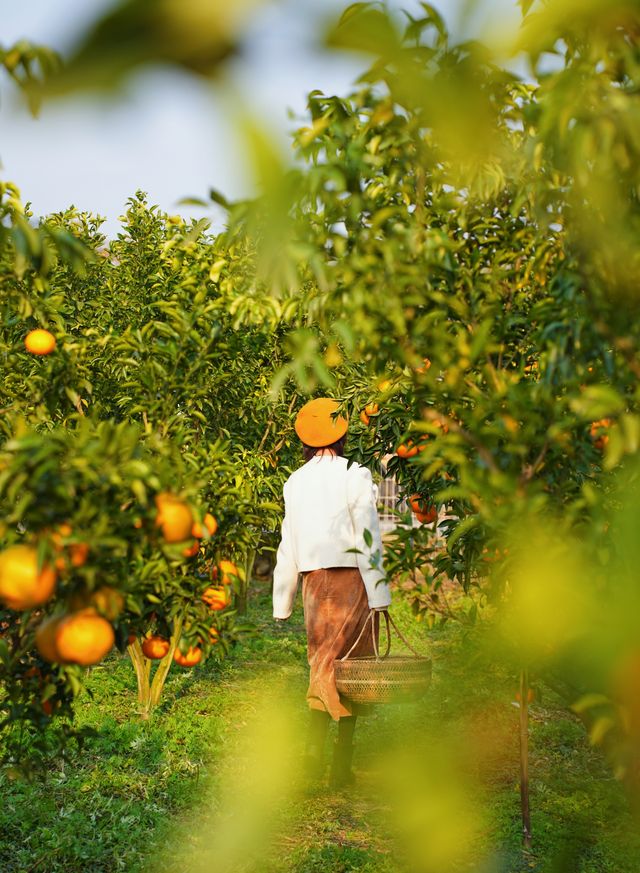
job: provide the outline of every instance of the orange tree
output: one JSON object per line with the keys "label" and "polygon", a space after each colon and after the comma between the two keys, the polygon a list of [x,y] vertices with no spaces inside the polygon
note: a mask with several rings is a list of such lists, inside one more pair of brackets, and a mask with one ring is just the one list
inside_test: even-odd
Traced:
{"label": "orange tree", "polygon": [[[427,3],[405,28],[377,4],[358,3],[349,8],[328,38],[333,48],[373,52],[376,60],[347,98],[310,94],[308,124],[297,133],[298,156],[305,165],[290,171],[274,189],[293,192],[289,199],[259,204],[250,223],[238,209],[231,217],[236,238],[254,230],[278,305],[290,315],[292,360],[282,372],[281,384],[291,377],[307,390],[332,390],[345,399],[354,421],[362,414],[354,456],[373,467],[390,454],[389,468],[426,516],[431,504],[442,510],[446,548],[436,553],[430,528],[399,530],[388,550],[389,570],[416,579],[409,594],[419,615],[450,617],[439,591],[443,577],[458,581],[467,593],[467,620],[473,622],[485,604],[501,605],[516,583],[511,541],[535,519],[551,521],[557,539],[577,540],[591,559],[590,595],[597,600],[617,582],[604,563],[611,552],[607,521],[612,503],[609,472],[638,450],[638,411],[637,246],[637,175],[640,162],[634,124],[637,82],[636,17],[627,4],[595,3],[574,16],[575,7],[553,2],[525,18],[517,48],[527,53],[534,74],[528,82],[497,66],[490,50],[474,42],[452,45],[441,17]],[[561,672],[571,701],[601,681],[587,637],[580,669],[567,665],[568,647],[559,641],[553,655],[537,652],[535,668]],[[551,50],[559,57],[556,71],[546,74],[539,58]],[[559,604],[537,601],[541,621],[551,618]],[[618,644],[607,649],[609,673],[621,653]],[[516,644],[512,651],[516,665],[532,657]],[[271,225],[261,229],[258,215],[266,209]],[[272,225],[278,222],[278,248],[272,247]],[[624,645],[637,646],[630,632]]]}
{"label": "orange tree", "polygon": [[[203,239],[203,224],[186,226],[178,217],[159,216],[138,198],[131,205],[123,232],[110,250],[96,218],[70,211],[36,223],[10,182],[0,185],[0,261],[2,268],[3,443],[1,589],[3,720],[19,756],[24,754],[24,738],[58,712],[67,712],[79,686],[79,668],[100,660],[114,644],[127,645],[136,668],[143,715],[157,702],[173,654],[182,665],[193,665],[211,650],[224,651],[235,636],[230,589],[237,586],[241,606],[252,554],[273,526],[272,485],[264,474],[283,445],[281,438],[268,440],[279,416],[277,404],[267,402],[262,364],[276,360],[263,332],[234,331],[218,282],[222,266],[233,259],[239,277],[242,254],[216,252],[213,238]],[[61,73],[60,59],[50,50],[24,42],[0,51],[0,64],[26,93],[33,110],[42,96],[42,81]],[[150,683],[150,658],[143,657],[141,636],[160,636],[165,655]],[[255,428],[262,428],[263,461],[247,465],[245,444],[253,442]],[[219,42],[217,30],[209,72],[223,60],[236,34]],[[65,87],[77,87],[88,79],[65,68]],[[187,44],[172,62],[193,69]],[[237,572],[230,556],[246,567]],[[137,61],[130,57],[120,74]],[[226,366],[230,353],[237,365]],[[100,63],[108,67],[108,50]]]}
{"label": "orange tree", "polygon": [[[257,327],[236,329],[229,309],[235,286],[253,281],[245,268],[245,252],[224,249],[199,226],[160,214],[137,197],[132,199],[119,239],[107,244],[95,219],[72,211],[49,218],[44,226],[54,234],[69,233],[85,256],[82,269],[52,254],[45,270],[33,264],[18,275],[14,247],[4,247],[3,350],[8,377],[2,385],[4,456],[0,494],[5,522],[2,531],[4,553],[27,543],[46,564],[60,564],[53,598],[18,608],[9,596],[3,600],[5,699],[7,722],[19,732],[25,717],[38,726],[55,714],[68,712],[82,675],[70,657],[45,657],[33,644],[43,622],[57,640],[53,620],[90,609],[113,626],[116,644],[129,650],[137,673],[141,711],[146,717],[158,700],[172,659],[189,666],[211,651],[224,654],[237,635],[234,604],[243,607],[255,551],[273,538],[280,508],[274,503],[286,466],[293,396],[271,401],[268,387],[281,356],[277,333]],[[34,330],[54,339],[39,345]],[[34,669],[32,684],[22,684],[25,673]],[[274,476],[274,464],[282,454],[284,464]],[[147,637],[159,638],[159,647],[147,643]],[[160,663],[151,681],[152,660]]]}

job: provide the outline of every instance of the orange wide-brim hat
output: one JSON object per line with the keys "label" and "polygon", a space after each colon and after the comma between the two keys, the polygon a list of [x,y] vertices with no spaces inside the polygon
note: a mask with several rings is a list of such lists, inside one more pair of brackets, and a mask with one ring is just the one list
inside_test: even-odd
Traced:
{"label": "orange wide-brim hat", "polygon": [[295,423],[295,431],[303,443],[312,447],[322,447],[330,445],[342,437],[346,433],[348,426],[347,419],[339,415],[335,416],[340,404],[331,398],[317,398],[304,405],[298,413]]}

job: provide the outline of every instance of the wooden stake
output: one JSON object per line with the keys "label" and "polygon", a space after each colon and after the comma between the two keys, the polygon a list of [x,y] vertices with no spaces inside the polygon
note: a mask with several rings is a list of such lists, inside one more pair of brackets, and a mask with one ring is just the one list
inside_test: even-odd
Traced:
{"label": "wooden stake", "polygon": [[528,695],[529,691],[528,670],[522,669],[520,676],[520,777],[520,786],[523,840],[523,847],[527,850],[531,849],[531,831],[530,812],[528,744]]}

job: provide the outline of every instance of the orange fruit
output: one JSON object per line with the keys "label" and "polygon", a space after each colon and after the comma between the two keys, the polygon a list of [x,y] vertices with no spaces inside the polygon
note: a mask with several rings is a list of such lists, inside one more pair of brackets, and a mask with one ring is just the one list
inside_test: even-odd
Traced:
{"label": "orange fruit", "polygon": [[125,601],[123,594],[111,586],[104,586],[92,592],[84,592],[74,595],[70,601],[70,606],[75,612],[83,609],[92,608],[111,621],[116,619],[123,610]]}
{"label": "orange fruit", "polygon": [[174,661],[179,665],[185,667],[191,667],[196,665],[201,661],[203,654],[202,649],[196,646],[197,647],[190,647],[186,653],[182,653],[180,649],[176,648],[174,652]]}
{"label": "orange fruit", "polygon": [[204,603],[213,611],[223,610],[229,606],[231,602],[231,594],[227,586],[211,586],[206,589],[201,598]]}
{"label": "orange fruit", "polygon": [[56,572],[50,565],[44,564],[38,571],[38,561],[36,548],[26,545],[14,545],[3,551],[0,555],[0,598],[8,608],[19,610],[24,610],[45,603],[53,595],[56,585]]}
{"label": "orange fruit", "polygon": [[[430,422],[433,426],[441,430],[446,435],[449,431],[449,427],[446,421],[437,420]],[[428,439],[428,436],[425,438]]]}
{"label": "orange fruit", "polygon": [[175,543],[182,542],[190,537],[193,524],[193,517],[190,509],[186,503],[174,495],[166,493],[156,495],[155,501],[158,511],[156,518],[156,525],[160,527],[164,538],[167,543]]}
{"label": "orange fruit", "polygon": [[364,410],[360,412],[360,416],[359,417],[361,422],[366,426],[368,426],[370,422],[370,417]]}
{"label": "orange fruit", "polygon": [[425,496],[418,494],[413,494],[409,499],[409,503],[411,508],[414,513],[425,513],[428,508]]}
{"label": "orange fruit", "polygon": [[368,416],[373,417],[379,413],[379,406],[376,402],[371,402],[365,406],[364,411]]}
{"label": "orange fruit", "polygon": [[24,342],[26,350],[33,354],[41,356],[50,354],[56,348],[56,339],[48,330],[42,329],[33,329],[26,336]]}
{"label": "orange fruit", "polygon": [[219,640],[219,632],[215,626],[211,626],[209,630],[209,639],[211,644],[217,644]]}
{"label": "orange fruit", "polygon": [[115,620],[123,610],[125,603],[124,595],[116,589],[110,586],[103,586],[92,593],[90,599],[90,605],[93,606],[105,617],[110,620]]}
{"label": "orange fruit", "polygon": [[197,539],[192,543],[192,545],[184,549],[182,554],[186,557],[194,557],[199,553],[200,545]]}
{"label": "orange fruit", "polygon": [[238,578],[240,576],[240,572],[234,563],[223,558],[215,568],[212,573],[212,578],[217,579],[220,575],[220,580],[223,585],[231,585],[234,577]]}
{"label": "orange fruit", "polygon": [[51,535],[51,539],[57,551],[63,548],[62,539],[71,536],[73,530],[70,524],[66,522],[64,522],[59,525]]}
{"label": "orange fruit", "polygon": [[203,520],[205,526],[210,536],[213,536],[217,531],[218,527],[218,523],[215,517],[210,513],[206,513]]}
{"label": "orange fruit", "polygon": [[144,639],[142,643],[142,651],[146,658],[153,660],[159,660],[166,656],[170,648],[170,641],[158,635],[153,635]]}
{"label": "orange fruit", "polygon": [[[85,565],[90,549],[87,543],[80,542],[68,544],[69,556],[69,562],[74,567],[79,567]],[[50,536],[55,551],[61,553],[65,547],[63,540],[71,536],[73,529],[69,523],[63,521]],[[67,565],[67,560],[65,556],[61,555],[55,559],[55,567],[60,570],[66,569]]]}
{"label": "orange fruit", "polygon": [[380,392],[386,392],[390,388],[392,383],[390,379],[383,379],[378,383],[377,387]]}
{"label": "orange fruit", "polygon": [[425,524],[429,524],[437,520],[438,516],[437,510],[435,506],[430,506],[426,512],[416,512],[416,517],[420,523]]}
{"label": "orange fruit", "polygon": [[594,446],[600,450],[604,450],[609,440],[609,436],[606,432],[612,423],[612,420],[608,418],[604,418],[597,421],[592,422],[590,426],[590,436],[594,444]]}
{"label": "orange fruit", "polygon": [[137,637],[136,632],[132,631],[128,634],[127,641],[127,645],[133,645],[136,641]]}
{"label": "orange fruit", "polygon": [[35,644],[39,653],[44,660],[53,663],[57,662],[61,660],[57,647],[56,640],[56,634],[61,620],[64,616],[51,616],[40,623],[35,632]]}
{"label": "orange fruit", "polygon": [[[210,537],[214,535],[218,528],[218,523],[215,517],[209,512],[207,512],[203,519],[204,528],[206,529]],[[191,532],[192,536],[199,539],[203,537],[203,525],[197,522],[194,522]]]}
{"label": "orange fruit", "polygon": [[98,663],[108,654],[115,642],[115,636],[113,628],[110,623],[92,608],[88,608],[71,614],[61,620],[57,628],[55,636],[55,643],[61,660],[68,663],[74,663],[84,666],[88,666]]}
{"label": "orange fruit", "polygon": [[431,362],[429,358],[423,358],[423,364],[419,367],[415,368],[415,372],[420,374],[424,374],[431,366]]}
{"label": "orange fruit", "polygon": [[406,444],[399,445],[396,451],[397,456],[401,458],[410,458],[415,456],[419,451],[418,447],[414,445],[413,441],[409,440]]}
{"label": "orange fruit", "polygon": [[81,543],[73,543],[69,548],[70,560],[72,567],[79,567],[85,565],[89,552],[89,547],[87,543]]}

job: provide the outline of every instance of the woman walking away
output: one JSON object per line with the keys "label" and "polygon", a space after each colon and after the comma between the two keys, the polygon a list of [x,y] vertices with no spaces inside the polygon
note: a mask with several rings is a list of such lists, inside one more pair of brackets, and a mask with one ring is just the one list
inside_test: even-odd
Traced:
{"label": "woman walking away", "polygon": [[[307,767],[310,778],[321,778],[324,769],[323,754],[330,719],[338,721],[338,737],[334,750],[330,781],[331,787],[340,788],[354,782],[351,767],[356,716],[367,711],[339,696],[335,683],[334,661],[347,653],[357,638],[371,609],[385,609],[392,602],[382,563],[382,548],[376,504],[377,491],[369,470],[355,463],[349,465],[343,455],[347,430],[346,418],[336,415],[339,404],[330,398],[317,398],[301,408],[295,422],[295,430],[302,443],[306,463],[290,476],[284,486],[285,514],[274,573],[273,606],[275,620],[285,620],[291,615],[301,572],[303,579],[302,591],[310,671],[310,679],[307,697],[311,718],[307,749]],[[370,627],[352,654],[358,656],[373,654],[373,639]]]}

